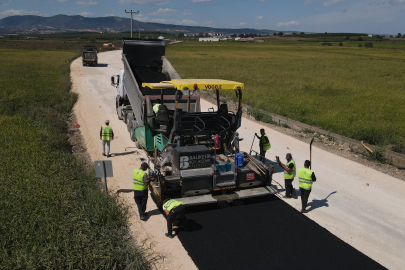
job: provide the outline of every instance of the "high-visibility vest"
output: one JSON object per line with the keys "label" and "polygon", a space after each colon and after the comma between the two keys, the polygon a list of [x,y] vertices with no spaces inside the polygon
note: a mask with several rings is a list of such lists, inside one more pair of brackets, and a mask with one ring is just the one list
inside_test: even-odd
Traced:
{"label": "high-visibility vest", "polygon": [[104,140],[111,141],[112,139],[112,127],[105,125],[103,125],[102,128],[102,140]]}
{"label": "high-visibility vest", "polygon": [[265,142],[265,138],[269,139],[268,138],[266,134],[264,134],[261,138],[262,143],[262,147],[264,151],[266,151],[270,149],[271,147],[270,141],[268,139],[268,143]]}
{"label": "high-visibility vest", "polygon": [[310,191],[313,183],[312,179],[312,175],[313,171],[311,169],[307,168],[302,168],[298,170],[299,182],[299,187]]}
{"label": "high-visibility vest", "polygon": [[184,205],[184,203],[180,201],[174,200],[176,199],[172,199],[168,201],[163,205],[164,208],[170,212],[173,208],[178,206],[180,205]]}
{"label": "high-visibility vest", "polygon": [[142,191],[147,189],[149,187],[145,185],[143,179],[146,172],[140,169],[134,169],[133,172],[133,176],[134,190],[137,191]]}
{"label": "high-visibility vest", "polygon": [[157,113],[159,109],[159,106],[162,105],[158,103],[154,105],[153,108],[154,113],[157,114]]}
{"label": "high-visibility vest", "polygon": [[287,172],[285,169],[284,172],[284,178],[287,179],[294,179],[294,178],[296,175],[296,169],[295,162],[292,158],[287,164],[286,167],[288,168],[291,163],[294,164],[293,170],[292,168],[290,171],[291,172]]}

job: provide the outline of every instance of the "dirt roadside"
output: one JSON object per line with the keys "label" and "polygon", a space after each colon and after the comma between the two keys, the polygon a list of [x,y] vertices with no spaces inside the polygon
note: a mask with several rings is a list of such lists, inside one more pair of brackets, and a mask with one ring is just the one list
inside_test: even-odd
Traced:
{"label": "dirt roadside", "polygon": [[[318,178],[310,197],[310,210],[309,217],[341,239],[390,269],[400,269],[405,261],[401,254],[405,247],[405,230],[402,225],[405,221],[404,206],[405,182],[374,170],[363,164],[338,156],[315,145],[313,151],[313,168]],[[131,173],[146,157],[144,153],[134,148],[134,143],[130,140],[125,124],[116,118],[115,105],[116,89],[110,86],[110,77],[118,72],[122,65],[119,51],[100,53],[99,67],[82,67],[81,62],[77,60],[72,63],[71,70],[74,91],[79,93],[79,99],[74,108],[76,121],[72,119],[72,124],[79,123],[80,127],[72,130],[80,130],[83,144],[78,144],[73,151],[87,151],[91,161],[105,159],[101,155],[101,142],[99,138],[99,130],[105,119],[109,119],[116,136],[111,147],[114,175],[108,182],[110,191],[119,193],[121,198],[131,207],[131,229],[138,242],[143,244],[152,251],[151,259],[155,261],[158,269],[197,269],[177,238],[173,239],[164,238],[166,223],[153,201],[149,199],[147,211],[151,214],[147,222],[139,221],[133,198]],[[302,166],[303,161],[309,157],[308,138],[298,136],[285,136],[283,130],[287,133],[291,130],[280,127],[265,127],[273,147],[267,152],[267,157],[274,160],[275,154],[283,158],[288,151],[292,153],[298,167]],[[244,141],[241,142],[241,149],[250,150],[253,136],[264,125],[244,118],[239,132]],[[274,174],[274,183],[281,193],[283,190],[283,174]],[[296,209],[300,209],[300,199],[285,201]],[[202,100],[202,110],[206,111],[212,104]],[[297,179],[293,182],[297,189]],[[256,142],[253,149],[258,150]]]}

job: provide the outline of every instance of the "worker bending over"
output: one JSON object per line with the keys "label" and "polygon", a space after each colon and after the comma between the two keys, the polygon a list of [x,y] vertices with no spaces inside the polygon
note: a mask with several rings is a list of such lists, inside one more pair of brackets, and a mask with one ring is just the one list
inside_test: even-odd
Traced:
{"label": "worker bending over", "polygon": [[290,198],[295,197],[295,191],[293,187],[292,183],[296,175],[296,167],[294,159],[292,157],[291,153],[287,153],[286,156],[287,163],[286,165],[280,162],[280,164],[279,164],[284,170],[285,187],[286,191],[284,198]]}
{"label": "worker bending over", "polygon": [[306,209],[309,196],[311,192],[313,182],[315,182],[316,178],[314,172],[310,169],[308,168],[311,166],[311,162],[307,159],[304,164],[304,168],[300,168],[298,172],[299,180],[299,185],[301,193],[301,197],[302,205],[301,213],[309,213]]}
{"label": "worker bending over", "polygon": [[146,171],[149,167],[147,163],[145,162],[144,161],[139,169],[134,169],[133,172],[134,194],[135,203],[136,203],[138,208],[139,214],[141,220],[145,220],[147,213],[145,212],[146,210],[148,195],[148,186],[150,182],[150,180],[154,180],[154,178],[148,176],[146,172]]}
{"label": "worker bending over", "polygon": [[183,230],[187,230],[187,220],[185,216],[185,207],[183,202],[175,200],[176,199],[166,199],[163,203],[163,209],[167,217],[167,225],[168,233],[165,233],[165,236],[172,238],[175,236],[172,233],[172,225],[175,220],[179,218],[180,218],[183,226]]}
{"label": "worker bending over", "polygon": [[263,162],[264,164],[265,160],[265,155],[267,151],[271,148],[271,145],[269,140],[266,134],[264,129],[260,129],[261,136],[259,137],[256,132],[255,135],[259,140],[260,155],[259,160]]}

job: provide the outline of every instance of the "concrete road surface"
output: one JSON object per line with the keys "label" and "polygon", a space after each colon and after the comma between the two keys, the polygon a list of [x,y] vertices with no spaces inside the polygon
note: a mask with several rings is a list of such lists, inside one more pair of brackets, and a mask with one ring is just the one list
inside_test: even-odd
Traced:
{"label": "concrete road surface", "polygon": [[[313,147],[312,155],[313,169],[317,177],[309,200],[308,217],[338,237],[389,269],[403,269],[405,262],[403,254],[405,247],[405,182],[386,175],[365,166],[317,148]],[[79,94],[79,99],[74,109],[89,152],[93,160],[106,159],[101,154],[101,142],[99,138],[99,129],[108,118],[116,136],[111,145],[111,151],[115,177],[108,179],[109,189],[120,193],[121,197],[131,206],[131,231],[146,245],[151,248],[151,256],[158,264],[160,269],[172,268],[183,269],[197,269],[178,239],[167,239],[164,235],[166,224],[164,217],[160,214],[152,200],[149,200],[147,211],[151,214],[147,222],[139,221],[133,198],[132,170],[140,165],[141,159],[146,157],[144,153],[134,147],[124,123],[117,119],[115,108],[116,89],[110,85],[110,76],[118,74],[119,69],[123,67],[120,51],[99,53],[99,65],[95,67],[82,67],[80,58],[72,63],[73,90]],[[274,161],[277,154],[285,163],[285,153],[291,153],[296,162],[298,168],[302,167],[305,160],[309,158],[309,145],[266,127],[266,132],[271,142],[272,147],[265,156]],[[249,151],[254,134],[263,127],[258,123],[243,119],[239,134],[244,139],[241,143],[241,150]],[[280,191],[280,195],[284,195],[284,186],[283,173],[275,173],[273,182]],[[298,199],[288,199],[285,201],[298,210],[302,208],[299,196]],[[202,101],[202,110],[207,111],[212,104]],[[299,193],[297,177],[293,183],[298,195]],[[254,149],[258,151],[258,143],[256,139]]]}

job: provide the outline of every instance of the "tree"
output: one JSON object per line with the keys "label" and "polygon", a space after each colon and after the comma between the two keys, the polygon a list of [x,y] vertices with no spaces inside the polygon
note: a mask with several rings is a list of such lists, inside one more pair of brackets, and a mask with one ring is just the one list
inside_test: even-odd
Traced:
{"label": "tree", "polygon": [[397,37],[400,38],[401,38],[401,33],[398,33]]}
{"label": "tree", "polygon": [[305,33],[303,32],[301,32],[300,35],[305,35]]}
{"label": "tree", "polygon": [[350,36],[346,36],[346,40],[349,40],[350,38]]}
{"label": "tree", "polygon": [[366,47],[373,48],[373,43],[372,42],[368,42],[363,45]]}
{"label": "tree", "polygon": [[204,34],[203,33],[199,33],[198,36],[199,37],[204,37]]}
{"label": "tree", "polygon": [[274,32],[273,36],[277,36],[276,32],[275,34]]}
{"label": "tree", "polygon": [[282,37],[280,36],[283,36],[283,32],[279,32],[278,35],[278,36]]}
{"label": "tree", "polygon": [[339,46],[343,46],[343,43],[341,42],[340,41]]}
{"label": "tree", "polygon": [[359,36],[358,41],[363,41],[362,37],[360,37]]}
{"label": "tree", "polygon": [[179,34],[178,32],[178,38],[180,39],[184,39],[184,33],[180,32]]}
{"label": "tree", "polygon": [[209,37],[210,35],[207,33],[205,33],[205,37]]}

